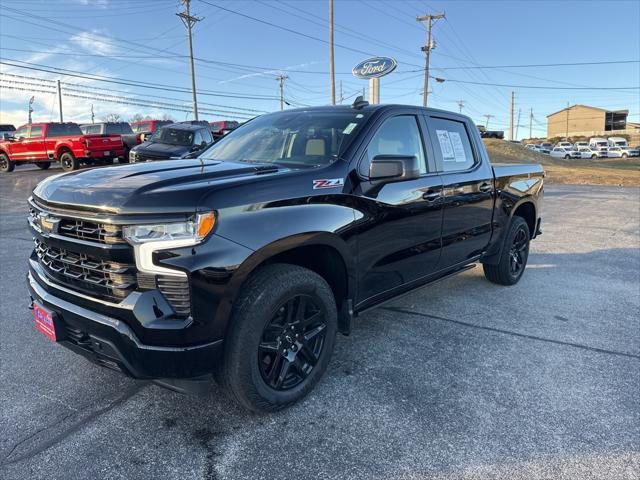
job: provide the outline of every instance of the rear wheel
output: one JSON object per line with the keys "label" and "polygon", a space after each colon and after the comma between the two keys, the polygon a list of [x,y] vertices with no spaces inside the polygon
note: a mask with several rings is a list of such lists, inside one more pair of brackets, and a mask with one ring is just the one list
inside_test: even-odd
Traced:
{"label": "rear wheel", "polygon": [[333,349],[337,328],[337,315],[335,301],[331,289],[324,279],[310,270],[295,265],[275,264],[261,269],[248,280],[235,304],[231,327],[225,341],[225,350],[222,368],[218,373],[218,378],[232,396],[245,408],[255,411],[274,411],[285,407],[304,397],[316,384],[326,369]]}
{"label": "rear wheel", "polygon": [[8,155],[7,155],[3,153],[1,154],[0,155],[0,172],[7,173],[11,172],[13,171],[15,167],[15,163],[9,159]]}
{"label": "rear wheel", "polygon": [[37,162],[36,165],[39,169],[44,170],[46,170],[50,168],[51,162]]}
{"label": "rear wheel", "polygon": [[79,162],[77,158],[70,152],[65,152],[61,155],[59,160],[61,164],[64,171],[71,171],[79,169]]}
{"label": "rear wheel", "polygon": [[505,240],[498,265],[483,264],[484,273],[486,278],[493,283],[507,286],[516,284],[523,275],[527,263],[529,251],[530,235],[528,224],[522,217],[514,216],[511,221]]}
{"label": "rear wheel", "polygon": [[564,156],[564,159],[570,159],[570,154],[569,156],[568,154]]}
{"label": "rear wheel", "polygon": [[597,155],[593,154],[594,155],[591,155],[592,160],[593,159],[597,158]]}
{"label": "rear wheel", "polygon": [[626,158],[629,156],[625,153],[623,153],[622,156],[622,158]]}

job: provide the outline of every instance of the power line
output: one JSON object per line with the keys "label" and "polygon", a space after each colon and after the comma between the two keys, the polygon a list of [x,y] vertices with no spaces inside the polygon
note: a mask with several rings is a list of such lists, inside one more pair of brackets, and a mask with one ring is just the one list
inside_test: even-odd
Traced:
{"label": "power line", "polygon": [[526,85],[518,85],[506,84],[492,83],[468,81],[456,79],[434,77],[430,77],[437,80],[458,83],[501,87],[518,88],[540,89],[557,90],[631,90],[640,89],[640,86],[628,87],[566,87],[548,86]]}

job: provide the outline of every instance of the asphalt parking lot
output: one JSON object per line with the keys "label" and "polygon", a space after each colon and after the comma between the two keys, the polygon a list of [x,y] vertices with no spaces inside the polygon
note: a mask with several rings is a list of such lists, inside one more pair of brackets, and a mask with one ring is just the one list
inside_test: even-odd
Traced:
{"label": "asphalt parking lot", "polygon": [[547,187],[544,211],[543,236],[534,242],[528,268],[520,284],[506,289],[486,282],[480,267],[414,293],[358,318],[351,337],[340,336],[326,376],[308,398],[286,411],[262,416],[241,412],[214,388],[206,397],[185,397],[151,384],[134,381],[94,365],[50,341],[34,329],[25,285],[26,261],[33,244],[26,225],[26,199],[33,185],[50,173],[24,167],[0,177],[0,311],[0,477],[5,479],[142,478],[220,479],[263,478],[436,478],[440,479],[481,478],[578,478],[637,479],[640,475],[640,189],[557,185]]}

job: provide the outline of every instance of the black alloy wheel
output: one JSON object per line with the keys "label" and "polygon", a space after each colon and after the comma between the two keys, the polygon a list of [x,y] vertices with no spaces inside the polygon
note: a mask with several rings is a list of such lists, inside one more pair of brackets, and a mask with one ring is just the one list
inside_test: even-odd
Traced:
{"label": "black alloy wheel", "polygon": [[519,276],[525,265],[528,254],[528,233],[525,229],[521,227],[517,231],[511,247],[509,251],[510,263],[510,273],[515,277]]}
{"label": "black alloy wheel", "polygon": [[280,306],[264,328],[258,348],[258,359],[260,372],[265,383],[270,387],[279,391],[289,390],[301,384],[310,374],[320,359],[325,342],[327,329],[326,314],[323,308],[317,305],[310,295],[300,294],[292,297]]}

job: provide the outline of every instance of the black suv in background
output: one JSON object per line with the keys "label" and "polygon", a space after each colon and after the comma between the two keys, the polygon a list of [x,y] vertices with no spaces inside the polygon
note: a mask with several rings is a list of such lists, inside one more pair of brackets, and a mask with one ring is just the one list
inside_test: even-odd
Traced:
{"label": "black suv in background", "polygon": [[197,124],[183,123],[175,123],[156,130],[146,141],[130,150],[129,157],[129,161],[133,163],[184,157],[204,150],[213,143],[213,139],[210,127]]}

